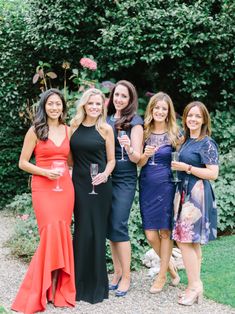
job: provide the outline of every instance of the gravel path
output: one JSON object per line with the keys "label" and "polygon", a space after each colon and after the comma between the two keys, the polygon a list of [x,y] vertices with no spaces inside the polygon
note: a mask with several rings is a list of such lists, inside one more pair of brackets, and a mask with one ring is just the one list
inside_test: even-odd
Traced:
{"label": "gravel path", "polygon": [[[176,288],[168,286],[159,294],[155,295],[151,295],[148,290],[151,284],[151,280],[147,275],[147,270],[143,268],[141,271],[132,273],[132,281],[131,288],[126,297],[122,298],[118,298],[114,296],[114,293],[110,293],[110,298],[100,303],[93,305],[83,302],[77,302],[76,307],[72,309],[56,308],[49,304],[44,314],[62,314],[71,313],[88,314],[92,313],[99,314],[142,314],[165,313],[169,314],[178,313],[197,313],[220,314],[235,313],[235,310],[230,307],[216,303],[205,298],[202,305],[194,305],[190,307],[181,306],[177,304],[177,296],[181,288]],[[4,211],[0,211],[0,296],[0,305],[2,305],[9,310],[13,299],[22,280],[28,266],[14,258],[10,255],[9,249],[4,246],[4,242],[8,239],[13,230],[15,222],[14,218],[10,216]]]}

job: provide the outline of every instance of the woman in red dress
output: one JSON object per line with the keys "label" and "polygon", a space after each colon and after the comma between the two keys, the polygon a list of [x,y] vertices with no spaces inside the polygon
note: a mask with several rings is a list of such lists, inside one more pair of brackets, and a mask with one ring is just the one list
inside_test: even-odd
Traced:
{"label": "woman in red dress", "polygon": [[[32,183],[32,201],[38,225],[40,237],[40,243],[33,257],[28,270],[18,293],[12,307],[13,310],[22,312],[26,314],[31,314],[40,311],[44,311],[47,302],[51,302],[56,306],[62,307],[66,306],[70,307],[75,305],[74,263],[70,227],[74,203],[74,190],[67,163],[70,150],[69,143],[69,132],[68,127],[64,124],[64,120],[66,113],[66,103],[60,91],[56,89],[50,89],[42,94],[36,116],[33,125],[28,131],[25,138],[19,162],[19,167],[25,171],[33,174]],[[30,162],[30,157],[34,153],[36,161],[36,165]]]}

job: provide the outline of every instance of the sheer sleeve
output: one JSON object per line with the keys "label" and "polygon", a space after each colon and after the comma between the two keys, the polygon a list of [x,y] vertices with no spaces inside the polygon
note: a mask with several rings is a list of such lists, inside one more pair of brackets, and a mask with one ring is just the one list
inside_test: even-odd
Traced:
{"label": "sheer sleeve", "polygon": [[215,141],[210,138],[209,138],[207,139],[206,139],[201,148],[199,152],[199,153],[201,157],[201,161],[203,164],[212,165],[217,165],[219,162],[218,151],[218,147]]}
{"label": "sheer sleeve", "polygon": [[143,125],[143,120],[140,116],[136,115],[132,118],[132,119],[130,123],[133,128],[135,125]]}

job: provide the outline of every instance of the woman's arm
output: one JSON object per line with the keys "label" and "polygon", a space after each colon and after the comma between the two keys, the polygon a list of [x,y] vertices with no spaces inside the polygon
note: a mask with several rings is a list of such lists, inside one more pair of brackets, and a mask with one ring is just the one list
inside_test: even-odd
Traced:
{"label": "woman's arm", "polygon": [[49,169],[44,169],[37,166],[29,162],[30,159],[33,153],[35,147],[37,143],[37,138],[35,132],[34,132],[32,127],[31,127],[26,134],[23,145],[19,161],[19,168],[29,173],[33,174],[47,177],[52,180],[53,180],[60,176],[60,174],[58,171]]}
{"label": "woman's arm", "polygon": [[216,180],[218,176],[219,170],[219,169],[218,165],[206,165],[205,164],[206,168],[201,168],[192,166],[183,162],[178,162],[172,161],[171,165],[173,170],[182,171],[188,172],[186,171],[188,171],[193,175],[199,178],[207,180]]}
{"label": "woman's arm", "polygon": [[93,179],[92,184],[97,185],[106,182],[109,176],[112,172],[115,166],[115,150],[114,135],[113,130],[111,126],[107,124],[106,127],[105,138],[106,154],[107,158],[107,162],[105,170],[101,173],[100,173]]}
{"label": "woman's arm", "polygon": [[[67,161],[69,168],[72,168],[74,163],[73,160],[73,158],[71,150],[70,150]],[[68,130],[68,133],[69,141],[73,133],[72,132],[72,128],[67,126]]]}
{"label": "woman's arm", "polygon": [[146,145],[144,151],[144,152],[145,153],[141,154],[140,159],[138,163],[139,168],[140,167],[143,167],[147,162],[149,158],[153,156],[155,154],[156,148],[152,146],[148,145]]}

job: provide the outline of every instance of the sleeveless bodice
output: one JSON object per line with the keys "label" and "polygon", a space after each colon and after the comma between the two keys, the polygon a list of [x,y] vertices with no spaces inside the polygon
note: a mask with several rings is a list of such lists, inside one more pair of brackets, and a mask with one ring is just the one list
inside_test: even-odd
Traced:
{"label": "sleeveless bodice", "polygon": [[45,141],[40,140],[38,141],[34,150],[34,153],[36,161],[36,165],[40,167],[50,167],[53,160],[62,160],[67,161],[68,156],[70,149],[69,141],[67,133],[67,128],[66,130],[66,134],[64,139],[60,145],[58,146],[50,139],[49,139]]}

